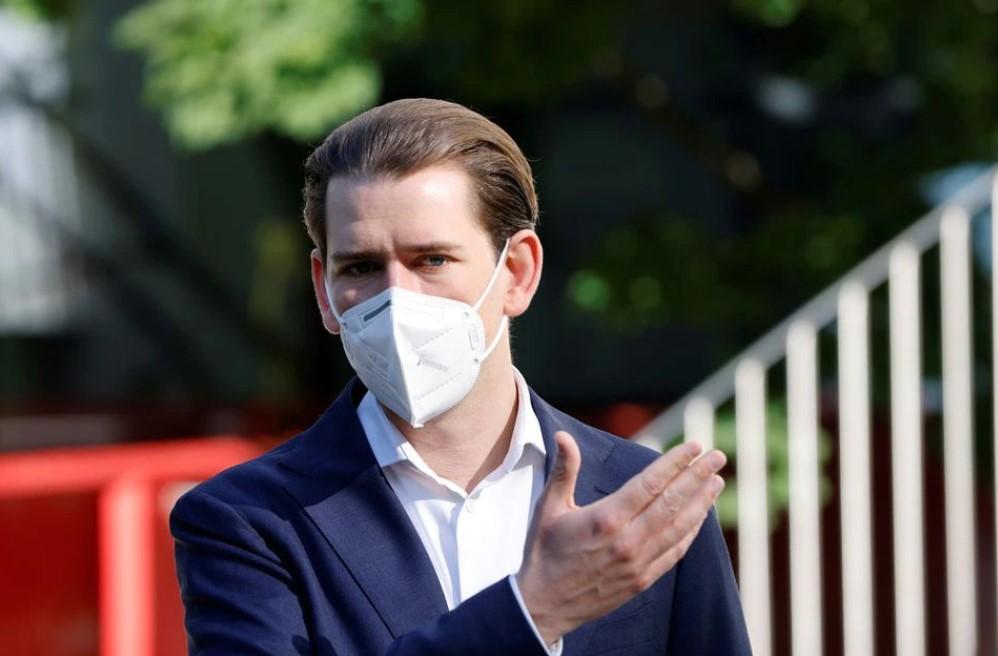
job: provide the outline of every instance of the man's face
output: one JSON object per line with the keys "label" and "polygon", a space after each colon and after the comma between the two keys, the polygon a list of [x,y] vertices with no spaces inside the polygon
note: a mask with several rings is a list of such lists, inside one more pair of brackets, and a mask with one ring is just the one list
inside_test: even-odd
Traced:
{"label": "man's face", "polygon": [[[331,180],[327,190],[326,211],[327,253],[322,267],[313,266],[313,277],[324,275],[329,284],[337,310],[340,314],[391,286],[474,304],[485,289],[496,263],[496,254],[489,237],[476,217],[476,201],[469,177],[457,168],[436,165],[400,179],[336,177]],[[479,309],[488,335],[493,335],[503,312],[504,271]],[[319,296],[324,323],[331,332],[338,332],[339,326]]]}

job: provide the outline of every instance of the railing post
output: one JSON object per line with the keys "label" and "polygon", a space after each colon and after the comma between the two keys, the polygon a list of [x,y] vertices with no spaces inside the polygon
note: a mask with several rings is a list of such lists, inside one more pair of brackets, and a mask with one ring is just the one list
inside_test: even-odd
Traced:
{"label": "railing post", "polygon": [[771,611],[767,467],[765,370],[757,360],[747,360],[738,364],[735,371],[736,451],[738,469],[737,480],[739,585],[745,617],[754,656],[770,656],[772,652],[771,641]]}
{"label": "railing post", "polygon": [[925,607],[924,516],[922,467],[923,455],[921,386],[922,382],[921,346],[920,254],[914,246],[902,242],[890,254],[889,277],[891,427],[895,610],[896,653],[913,656],[924,656],[926,630]]}
{"label": "railing post", "polygon": [[800,321],[789,327],[787,339],[788,447],[790,493],[789,504],[790,536],[792,653],[818,656],[823,652],[821,594],[819,467],[817,450],[818,434],[818,392],[817,337],[815,328],[811,323]]}
{"label": "railing post", "polygon": [[868,292],[860,282],[846,283],[840,292],[838,328],[839,389],[840,503],[842,550],[844,653],[854,656],[872,655],[874,650],[871,494],[870,473],[869,359]]}
{"label": "railing post", "polygon": [[152,656],[154,649],[154,516],[154,498],[150,481],[127,474],[107,484],[100,492],[98,502],[99,542],[100,616],[100,656]]}
{"label": "railing post", "polygon": [[684,411],[684,427],[685,441],[695,441],[699,443],[705,453],[714,447],[714,407],[708,400],[701,398],[695,398],[686,404]]}
{"label": "railing post", "polygon": [[943,361],[943,408],[946,542],[949,633],[950,654],[973,654],[976,649],[976,590],[973,441],[973,393],[970,262],[969,249],[969,216],[962,207],[950,207],[945,210],[940,224]]}

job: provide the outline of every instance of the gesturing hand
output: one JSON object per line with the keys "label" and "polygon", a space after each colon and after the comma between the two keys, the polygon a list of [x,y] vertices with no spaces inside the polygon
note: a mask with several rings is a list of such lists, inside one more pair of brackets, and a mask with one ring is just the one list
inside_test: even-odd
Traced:
{"label": "gesturing hand", "polygon": [[723,452],[714,450],[693,462],[701,449],[695,442],[676,446],[637,474],[614,493],[584,508],[574,504],[574,488],[582,457],[571,435],[560,430],[555,436],[558,452],[555,465],[534,514],[517,583],[526,606],[546,643],[551,644],[581,624],[604,615],[651,586],[683,557],[725,482],[716,474],[726,462]]}

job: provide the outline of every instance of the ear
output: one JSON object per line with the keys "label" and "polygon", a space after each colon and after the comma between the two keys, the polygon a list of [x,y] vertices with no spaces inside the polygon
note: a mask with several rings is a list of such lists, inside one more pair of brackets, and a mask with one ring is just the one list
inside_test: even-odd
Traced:
{"label": "ear", "polygon": [[325,268],[322,256],[317,247],[310,253],[311,265],[311,273],[314,291],[325,329],[332,334],[340,334],[340,327],[330,307],[331,300],[328,296],[325,281]]}
{"label": "ear", "polygon": [[505,265],[507,270],[509,282],[506,291],[503,313],[512,318],[522,315],[527,309],[539,285],[543,262],[543,250],[538,235],[533,230],[523,229],[511,236]]}

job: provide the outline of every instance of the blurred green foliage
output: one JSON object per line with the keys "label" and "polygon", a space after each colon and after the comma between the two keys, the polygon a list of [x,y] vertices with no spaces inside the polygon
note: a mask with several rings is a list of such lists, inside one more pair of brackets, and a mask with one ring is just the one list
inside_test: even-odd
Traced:
{"label": "blurred green foliage", "polygon": [[715,331],[739,322],[762,326],[773,319],[767,298],[788,286],[788,280],[797,286],[802,279],[819,285],[820,272],[843,270],[853,264],[864,242],[863,224],[853,213],[839,216],[796,215],[788,213],[766,223],[759,231],[749,236],[714,234],[697,223],[675,215],[641,217],[612,228],[600,244],[587,268],[578,270],[569,281],[568,292],[571,302],[584,311],[599,314],[610,326],[619,331],[640,332],[656,325],[684,322]]}
{"label": "blurred green foliage", "polygon": [[154,0],[132,11],[120,21],[117,33],[121,44],[143,52],[147,63],[147,98],[165,112],[169,131],[181,145],[195,149],[236,141],[266,128],[304,142],[321,138],[336,124],[379,101],[382,63],[416,43],[424,45],[427,76],[462,90],[461,96],[488,102],[536,102],[551,98],[590,72],[587,54],[604,41],[609,18],[620,14],[605,3],[585,2],[568,12],[554,1],[488,3],[471,12],[459,3],[435,2],[424,8],[420,0],[270,0],[248,3],[231,0]]}
{"label": "blurred green foliage", "polygon": [[73,4],[73,0],[0,0],[0,6],[6,6],[25,15],[38,19],[55,20],[65,17],[69,12]]}
{"label": "blurred green foliage", "polygon": [[687,149],[707,170],[713,168],[740,199],[741,208],[752,218],[731,229],[718,229],[702,216],[664,211],[624,216],[590,252],[589,262],[570,279],[566,292],[571,305],[620,330],[635,333],[658,326],[682,323],[707,331],[737,324],[745,336],[753,336],[850,267],[927,209],[918,189],[918,175],[968,161],[993,161],[998,155],[998,78],[993,69],[998,57],[998,0],[892,3],[869,0],[739,0],[695,11],[669,10],[648,21],[695,22],[718,30],[700,73],[736,66],[740,72],[727,78],[735,94],[758,93],[763,85],[738,85],[737,77],[756,83],[769,79],[769,88],[780,92],[787,115],[755,124],[756,136],[739,127],[752,103],[736,103],[718,112],[716,98],[695,99],[677,112],[666,107],[646,109],[664,125],[677,124],[705,136],[687,140]]}
{"label": "blurred green foliage", "polygon": [[[533,0],[470,5],[455,0],[270,0],[149,0],[123,15],[114,34],[119,45],[143,53],[146,67],[146,98],[164,112],[168,130],[179,145],[196,150],[244,140],[266,129],[306,143],[325,136],[337,123],[380,101],[385,64],[415,60],[428,86],[449,89],[468,104],[555,102],[562,94],[591,76],[593,53],[619,43],[621,23],[629,15],[626,4],[581,0],[568,9],[557,0]],[[68,15],[73,0],[0,0],[39,17],[56,18]]]}
{"label": "blurred green foliage", "polygon": [[[998,0],[884,2],[880,0],[733,0],[729,2],[679,3],[532,0],[480,3],[452,0],[150,0],[136,3],[118,22],[114,41],[142,55],[146,98],[162,112],[173,140],[194,151],[232,142],[261,143],[253,136],[276,132],[285,159],[274,158],[274,176],[297,188],[303,150],[345,118],[386,98],[422,95],[458,100],[500,120],[535,159],[548,242],[561,248],[549,278],[565,284],[546,319],[551,336],[586,325],[595,351],[615,349],[616,357],[592,358],[592,379],[598,362],[630,362],[641,336],[676,329],[705,338],[690,348],[707,354],[686,367],[706,367],[728,357],[923,213],[929,204],[919,185],[928,173],[998,156]],[[0,0],[44,18],[59,17],[85,5],[67,0]],[[276,323],[282,304],[278,288],[254,291],[251,314],[263,323]],[[691,383],[678,368],[666,383],[680,387]],[[575,172],[587,166],[598,171],[583,186]],[[274,257],[261,249],[255,260],[264,272]],[[619,147],[627,139],[639,142],[632,152]],[[579,314],[597,321],[575,324]]]}
{"label": "blurred green foliage", "polygon": [[116,36],[122,45],[144,52],[147,64],[147,99],[164,109],[170,133],[184,146],[202,148],[246,138],[267,128],[303,141],[321,136],[328,128],[376,102],[381,90],[381,76],[375,53],[380,42],[404,40],[418,25],[421,13],[419,0],[265,0],[246,2],[239,0],[154,0],[131,11],[119,23]]}
{"label": "blurred green foliage", "polygon": [[[115,33],[120,45],[143,53],[146,63],[146,98],[163,110],[169,132],[180,145],[194,150],[235,142],[268,130],[305,142],[321,138],[336,124],[379,101],[384,60],[404,52],[417,38],[428,47],[428,76],[462,89],[463,94],[487,102],[537,102],[549,100],[590,73],[589,53],[607,40],[606,29],[622,13],[607,3],[585,2],[568,12],[554,1],[491,3],[469,12],[458,3],[434,3],[426,9],[419,0],[269,0],[247,3],[236,0],[151,0],[123,16]],[[47,7],[46,1],[18,0],[19,5],[36,9]]]}
{"label": "blurred green foliage", "polygon": [[[714,346],[716,359],[730,354],[924,212],[918,176],[966,161],[994,159],[998,151],[998,0],[883,2],[875,0],[740,0],[691,6],[630,2],[523,0],[469,5],[459,0],[260,0],[150,0],[126,14],[117,26],[119,42],[144,53],[147,98],[164,111],[168,128],[179,143],[198,150],[270,130],[306,142],[322,138],[336,123],[383,98],[382,81],[390,77],[396,94],[455,98],[488,114],[511,107],[537,124],[576,105],[625,106],[661,132],[686,162],[717,182],[728,217],[721,221],[667,199],[645,210],[619,212],[582,254],[564,289],[569,307],[599,319],[602,325],[633,336],[665,326],[680,325],[722,337]],[[612,137],[604,149],[613,158]]]}

